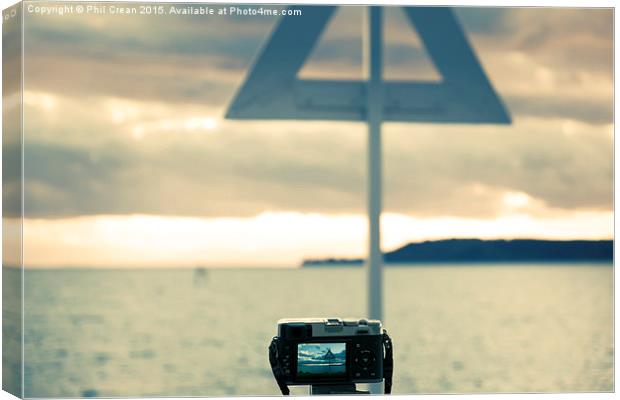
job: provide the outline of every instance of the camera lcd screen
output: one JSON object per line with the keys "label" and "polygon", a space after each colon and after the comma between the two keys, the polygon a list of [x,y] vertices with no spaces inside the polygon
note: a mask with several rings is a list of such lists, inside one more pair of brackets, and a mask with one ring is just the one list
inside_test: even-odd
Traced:
{"label": "camera lcd screen", "polygon": [[346,347],[345,343],[299,343],[297,351],[297,376],[303,378],[328,378],[346,376]]}

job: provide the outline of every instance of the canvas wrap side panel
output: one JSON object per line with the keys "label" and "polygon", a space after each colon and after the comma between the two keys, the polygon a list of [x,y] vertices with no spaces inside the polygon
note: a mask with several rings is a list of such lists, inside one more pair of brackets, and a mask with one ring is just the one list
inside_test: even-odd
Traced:
{"label": "canvas wrap side panel", "polygon": [[23,144],[22,117],[23,81],[22,77],[23,57],[23,35],[22,2],[3,10],[2,42],[3,46],[2,79],[3,112],[2,135],[2,181],[3,219],[2,223],[3,235],[2,247],[3,251],[2,270],[3,285],[2,296],[3,361],[2,376],[3,390],[19,397],[23,397],[23,298],[22,243],[23,209],[22,148]]}

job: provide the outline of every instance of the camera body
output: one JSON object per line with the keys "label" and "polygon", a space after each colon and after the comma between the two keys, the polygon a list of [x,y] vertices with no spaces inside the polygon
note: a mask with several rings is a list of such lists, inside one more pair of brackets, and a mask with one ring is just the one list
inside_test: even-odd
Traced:
{"label": "camera body", "polygon": [[276,361],[281,367],[281,380],[287,385],[311,385],[365,383],[381,382],[383,378],[383,329],[380,321],[375,320],[329,318],[313,318],[309,319],[283,319],[278,321],[278,335],[273,342],[276,348]]}

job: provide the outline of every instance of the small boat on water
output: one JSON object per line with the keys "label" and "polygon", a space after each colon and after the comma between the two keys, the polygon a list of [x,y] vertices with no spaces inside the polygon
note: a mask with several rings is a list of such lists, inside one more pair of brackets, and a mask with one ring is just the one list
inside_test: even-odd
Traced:
{"label": "small boat on water", "polygon": [[193,278],[194,286],[201,286],[205,284],[207,280],[208,272],[208,270],[204,267],[198,266],[194,268]]}

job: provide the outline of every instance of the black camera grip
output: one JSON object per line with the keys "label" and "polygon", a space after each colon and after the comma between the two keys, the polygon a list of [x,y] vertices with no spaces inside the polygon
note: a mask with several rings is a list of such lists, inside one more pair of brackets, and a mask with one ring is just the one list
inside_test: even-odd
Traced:
{"label": "black camera grip", "polygon": [[392,385],[393,367],[393,350],[392,341],[387,332],[384,328],[383,333],[383,338],[384,354],[383,363],[384,385],[384,394],[391,394]]}
{"label": "black camera grip", "polygon": [[269,347],[269,360],[274,377],[283,395],[289,395],[290,391],[284,380],[284,374],[280,365],[278,355],[278,350],[277,346],[278,338],[277,336],[273,338]]}

